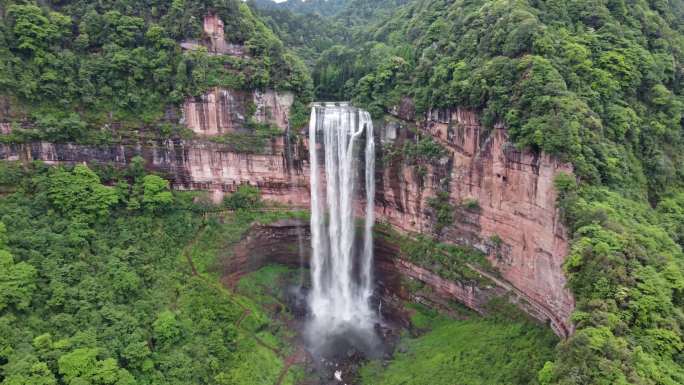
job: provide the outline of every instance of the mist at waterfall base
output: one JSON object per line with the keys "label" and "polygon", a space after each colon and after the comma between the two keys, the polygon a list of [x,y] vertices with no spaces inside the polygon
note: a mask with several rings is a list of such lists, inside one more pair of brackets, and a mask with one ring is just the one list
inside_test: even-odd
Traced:
{"label": "mist at waterfall base", "polygon": [[[312,107],[309,130],[312,254],[310,263],[311,275],[311,288],[308,299],[309,315],[304,336],[312,353],[325,357],[357,351],[370,358],[381,354],[381,342],[375,330],[378,316],[371,306],[371,298],[373,294],[373,249],[372,228],[373,224],[374,170],[375,153],[372,122],[367,112],[342,103],[317,104]],[[364,181],[366,206],[362,237],[356,237],[356,217],[354,202],[359,183]]]}

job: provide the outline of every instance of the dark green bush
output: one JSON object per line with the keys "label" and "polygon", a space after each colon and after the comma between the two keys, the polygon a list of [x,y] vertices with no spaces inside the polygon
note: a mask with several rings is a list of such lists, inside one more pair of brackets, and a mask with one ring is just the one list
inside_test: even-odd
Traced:
{"label": "dark green bush", "polygon": [[231,210],[238,210],[258,208],[262,206],[262,204],[259,189],[250,185],[240,185],[236,191],[225,197],[223,203],[225,207]]}

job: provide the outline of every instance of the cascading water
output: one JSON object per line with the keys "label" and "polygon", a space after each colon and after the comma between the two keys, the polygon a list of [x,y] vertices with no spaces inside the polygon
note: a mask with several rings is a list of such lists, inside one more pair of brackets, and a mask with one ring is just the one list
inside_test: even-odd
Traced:
{"label": "cascading water", "polygon": [[[309,297],[311,320],[309,327],[309,339],[314,345],[321,346],[338,343],[340,338],[355,339],[368,347],[374,340],[373,326],[376,318],[371,308],[370,300],[373,292],[372,277],[373,245],[372,239],[374,184],[374,160],[375,156],[372,121],[368,112],[341,103],[314,105],[311,112],[309,131],[311,202],[311,225],[312,247],[311,267],[312,287]],[[357,174],[361,152],[359,146],[365,130],[365,182],[366,202],[363,241],[363,247],[360,253],[355,253],[355,220],[354,203]],[[321,163],[325,166],[321,171],[318,156],[318,141],[321,137],[324,156]]]}

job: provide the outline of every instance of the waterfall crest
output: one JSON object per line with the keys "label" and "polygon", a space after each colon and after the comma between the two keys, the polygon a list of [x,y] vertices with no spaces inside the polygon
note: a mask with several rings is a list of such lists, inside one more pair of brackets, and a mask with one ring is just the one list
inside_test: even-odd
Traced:
{"label": "waterfall crest", "polygon": [[[312,107],[309,128],[312,251],[311,266],[312,289],[309,295],[309,303],[312,319],[312,328],[318,339],[324,334],[351,327],[371,330],[375,319],[370,303],[373,291],[372,278],[373,250],[372,229],[374,221],[373,202],[375,190],[374,169],[375,154],[372,122],[368,112],[347,105],[348,104],[317,104]],[[361,179],[358,170],[361,165],[360,158],[364,160],[366,203],[362,249],[358,253],[355,244],[355,215],[354,198],[356,194],[356,179]],[[323,148],[324,157],[319,165],[319,145]],[[362,139],[365,130],[365,150],[361,151]]]}

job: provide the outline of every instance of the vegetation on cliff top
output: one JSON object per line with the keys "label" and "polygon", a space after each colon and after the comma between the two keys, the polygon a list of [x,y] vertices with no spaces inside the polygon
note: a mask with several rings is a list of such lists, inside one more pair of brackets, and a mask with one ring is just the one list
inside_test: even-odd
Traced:
{"label": "vegetation on cliff top", "polygon": [[381,18],[368,28],[354,30],[352,41],[331,47],[320,54],[313,71],[317,94],[323,98],[352,99],[378,116],[398,104],[403,97],[412,97],[419,117],[430,109],[460,106],[479,110],[484,127],[491,128],[497,122],[504,122],[512,139],[518,145],[556,154],[572,162],[578,175],[589,182],[606,184],[641,197],[647,194],[652,201],[666,186],[681,185],[682,142],[681,127],[683,100],[682,71],[684,6],[681,0],[667,2],[614,0],[608,1],[471,1],[415,0],[400,8],[390,17]]}
{"label": "vegetation on cliff top", "polygon": [[[33,1],[26,2],[9,0],[0,5],[0,103],[3,107],[0,119],[33,124],[24,131],[16,127],[16,134],[31,139],[44,139],[56,141],[90,140],[101,128],[123,123],[140,130],[143,124],[158,123],[164,116],[169,106],[177,105],[189,96],[199,94],[213,86],[222,86],[238,89],[257,89],[272,88],[292,91],[306,99],[310,96],[310,78],[305,67],[242,1],[184,0],[145,2],[134,0],[121,0],[106,2],[64,1],[50,5]],[[245,45],[247,57],[210,55],[204,50],[182,52],[179,43],[186,39],[203,39],[202,23],[204,15],[216,13],[225,23],[225,35],[230,42]]]}

